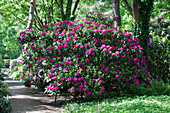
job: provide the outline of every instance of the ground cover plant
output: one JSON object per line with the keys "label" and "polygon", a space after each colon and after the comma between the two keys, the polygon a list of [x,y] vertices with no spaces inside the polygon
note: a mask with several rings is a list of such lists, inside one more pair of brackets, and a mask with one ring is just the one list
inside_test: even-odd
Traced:
{"label": "ground cover plant", "polygon": [[133,36],[125,30],[124,32],[119,28],[114,28],[112,23],[115,19],[111,19],[100,14],[95,15],[94,12],[90,12],[86,19],[74,21],[67,21],[59,22],[56,24],[51,24],[50,26],[44,25],[44,31],[40,32],[35,31],[31,29],[20,33],[20,37],[17,38],[21,44],[27,44],[26,48],[22,50],[23,54],[23,61],[25,65],[25,70],[21,73],[23,74],[21,78],[28,84],[33,84],[40,88],[46,88],[46,92],[52,93],[53,94],[65,92],[70,92],[75,98],[79,97],[83,97],[91,99],[94,98],[99,98],[111,91],[133,91],[133,88],[140,86],[146,87],[150,84],[149,80],[149,76],[147,64],[146,59],[142,52],[143,48],[141,47],[139,39]]}
{"label": "ground cover plant", "polygon": [[67,104],[65,107],[65,111],[64,109],[63,113],[68,113],[72,112],[77,113],[91,113],[95,112],[106,113],[127,113],[145,113],[143,112],[151,113],[155,112],[156,113],[166,113],[170,112],[170,105],[169,103],[170,97],[166,95],[162,95],[160,96],[144,96],[126,97],[118,97],[110,99],[105,99],[101,101],[95,101],[83,103],[75,103]]}

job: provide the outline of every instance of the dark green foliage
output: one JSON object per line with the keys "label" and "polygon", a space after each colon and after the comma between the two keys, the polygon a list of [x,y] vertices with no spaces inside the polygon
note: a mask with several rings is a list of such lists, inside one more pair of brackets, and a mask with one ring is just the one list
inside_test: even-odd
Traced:
{"label": "dark green foliage", "polygon": [[149,23],[151,14],[153,7],[153,1],[155,0],[139,0],[139,9],[140,19],[140,23],[135,23],[133,26],[134,31],[132,32],[134,32],[134,36],[136,36],[140,39],[141,43],[142,47],[143,45],[144,50],[143,52],[145,53],[143,54],[147,56],[148,52],[147,54],[147,46],[149,34]]}
{"label": "dark green foliage", "polygon": [[149,95],[147,96],[153,95],[157,96],[162,95],[170,95],[170,84],[168,83],[166,83],[163,81],[152,80],[151,83],[151,85],[146,88],[144,87],[139,87],[134,90],[134,95]]}

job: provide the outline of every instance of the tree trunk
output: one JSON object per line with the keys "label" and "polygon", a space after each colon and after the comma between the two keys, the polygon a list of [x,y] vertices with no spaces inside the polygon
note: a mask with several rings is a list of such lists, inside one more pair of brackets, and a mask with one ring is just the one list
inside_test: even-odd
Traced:
{"label": "tree trunk", "polygon": [[138,0],[132,0],[132,12],[134,20],[135,23],[139,23],[140,22],[139,15],[140,17],[139,11],[139,7]]}
{"label": "tree trunk", "polygon": [[121,22],[120,9],[119,5],[120,1],[118,0],[112,0],[112,4],[113,16],[116,20],[115,21],[114,27],[116,27],[121,26]]}
{"label": "tree trunk", "polygon": [[35,4],[35,0],[31,0],[30,3],[29,17],[28,24],[27,25],[27,29],[31,29],[33,24],[34,18],[34,12]]}
{"label": "tree trunk", "polygon": [[70,20],[71,13],[72,1],[73,0],[67,0],[67,4],[66,13],[66,20]]}

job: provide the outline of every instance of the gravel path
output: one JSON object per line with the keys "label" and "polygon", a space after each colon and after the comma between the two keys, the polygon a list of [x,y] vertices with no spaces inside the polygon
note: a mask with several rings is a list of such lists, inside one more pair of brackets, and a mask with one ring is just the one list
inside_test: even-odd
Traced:
{"label": "gravel path", "polygon": [[5,77],[5,82],[8,83],[10,92],[11,92],[12,96],[10,96],[10,101],[13,111],[12,113],[61,113],[64,109],[60,103],[59,105],[59,102],[70,99],[72,97],[68,96],[58,96],[57,101],[57,103],[54,103],[54,96],[47,95],[42,92],[38,92],[35,87],[27,88],[21,83],[23,82],[11,80],[8,76],[6,79]]}

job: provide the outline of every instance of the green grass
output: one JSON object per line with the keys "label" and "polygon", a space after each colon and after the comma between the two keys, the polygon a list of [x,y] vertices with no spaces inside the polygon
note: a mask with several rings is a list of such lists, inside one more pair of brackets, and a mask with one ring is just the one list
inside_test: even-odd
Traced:
{"label": "green grass", "polygon": [[119,97],[115,99],[108,99],[97,101],[82,103],[77,103],[67,104],[65,107],[64,113],[101,113],[170,113],[170,96],[162,95],[160,96],[137,96],[130,98],[132,97]]}

